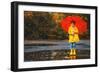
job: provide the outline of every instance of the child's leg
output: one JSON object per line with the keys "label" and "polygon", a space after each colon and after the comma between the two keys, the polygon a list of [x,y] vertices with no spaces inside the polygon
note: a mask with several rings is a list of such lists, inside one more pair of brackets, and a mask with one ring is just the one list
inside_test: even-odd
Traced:
{"label": "child's leg", "polygon": [[70,45],[70,49],[74,48],[73,47],[73,43],[69,43]]}
{"label": "child's leg", "polygon": [[76,49],[76,43],[74,42],[73,44],[73,48]]}
{"label": "child's leg", "polygon": [[76,43],[74,41],[73,46],[73,54],[76,55]]}
{"label": "child's leg", "polygon": [[70,43],[70,55],[72,55],[72,53],[73,43]]}

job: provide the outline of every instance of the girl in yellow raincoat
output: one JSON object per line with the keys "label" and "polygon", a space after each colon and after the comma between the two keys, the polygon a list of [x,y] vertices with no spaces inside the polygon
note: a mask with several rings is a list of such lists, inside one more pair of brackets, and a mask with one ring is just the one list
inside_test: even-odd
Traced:
{"label": "girl in yellow raincoat", "polygon": [[69,41],[68,39],[70,46],[70,55],[75,55],[76,53],[76,43],[79,42],[79,37],[78,33],[79,33],[78,29],[75,25],[75,23],[76,22],[72,21],[70,26],[68,30],[69,37]]}

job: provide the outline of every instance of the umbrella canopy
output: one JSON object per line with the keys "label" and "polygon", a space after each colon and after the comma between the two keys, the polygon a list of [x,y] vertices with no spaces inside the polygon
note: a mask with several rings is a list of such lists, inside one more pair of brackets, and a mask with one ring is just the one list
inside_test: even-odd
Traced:
{"label": "umbrella canopy", "polygon": [[68,17],[64,18],[61,22],[62,29],[67,32],[68,32],[69,27],[72,21],[74,21],[77,28],[78,28],[80,34],[81,33],[88,31],[87,30],[87,22],[79,16],[66,16]]}

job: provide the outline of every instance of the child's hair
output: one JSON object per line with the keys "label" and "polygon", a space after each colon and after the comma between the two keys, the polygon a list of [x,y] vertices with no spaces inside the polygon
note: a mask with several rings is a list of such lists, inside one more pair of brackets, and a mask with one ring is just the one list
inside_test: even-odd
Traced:
{"label": "child's hair", "polygon": [[75,24],[75,21],[71,21],[71,23]]}

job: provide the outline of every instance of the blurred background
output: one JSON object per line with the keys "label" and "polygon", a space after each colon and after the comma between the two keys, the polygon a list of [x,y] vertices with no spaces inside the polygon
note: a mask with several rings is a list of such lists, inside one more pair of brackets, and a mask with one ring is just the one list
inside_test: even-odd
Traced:
{"label": "blurred background", "polygon": [[77,13],[79,14],[71,13],[67,13],[51,12],[40,12],[28,11],[24,11],[24,39],[27,40],[63,40],[68,39],[68,33],[62,29],[61,25],[61,21],[68,16],[74,16],[72,15],[76,16],[80,16],[83,20],[87,22],[87,32],[82,32],[84,33],[79,34],[80,39],[89,39],[90,37],[90,15],[88,14],[81,14]]}

